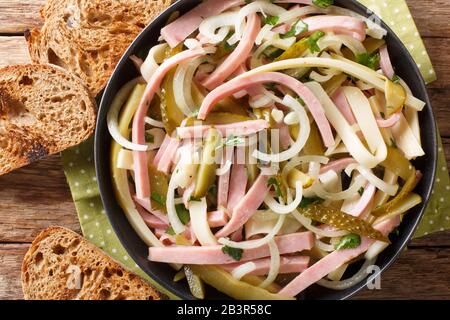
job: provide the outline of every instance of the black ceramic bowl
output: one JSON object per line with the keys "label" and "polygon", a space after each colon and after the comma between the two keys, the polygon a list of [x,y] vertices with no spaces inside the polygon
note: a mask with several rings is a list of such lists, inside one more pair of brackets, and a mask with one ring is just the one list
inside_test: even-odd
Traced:
{"label": "black ceramic bowl", "polygon": [[[135,54],[144,49],[148,49],[157,42],[161,30],[172,12],[177,11],[184,13],[197,5],[200,0],[179,0],[155,19],[134,41],[123,56],[116,68],[104,92],[99,110],[95,138],[95,159],[96,171],[102,200],[110,221],[119,239],[129,254],[144,271],[159,284],[175,295],[183,299],[194,299],[189,290],[188,286],[182,281],[177,283],[173,283],[174,270],[165,264],[147,261],[148,247],[139,237],[130,224],[115,198],[112,186],[110,171],[110,153],[111,137],[107,129],[106,116],[114,96],[122,85],[139,74],[128,57]],[[423,178],[415,191],[423,197],[423,203],[411,210],[405,217],[400,227],[398,236],[391,236],[392,244],[379,256],[377,263],[382,272],[392,264],[409,241],[423,214],[430,196],[434,180],[437,156],[437,141],[435,121],[426,88],[416,64],[397,36],[383,23],[384,28],[389,31],[386,39],[397,74],[407,82],[415,96],[428,104],[420,114],[420,120],[423,144],[426,155],[415,162],[415,166],[423,172]],[[315,285],[311,286],[302,294],[301,298],[308,299],[346,299],[365,287],[365,280],[343,291],[334,291]],[[366,8],[353,0],[336,0],[336,5],[344,7],[366,16],[371,14]],[[228,297],[208,286],[207,291],[207,299],[223,299]]]}

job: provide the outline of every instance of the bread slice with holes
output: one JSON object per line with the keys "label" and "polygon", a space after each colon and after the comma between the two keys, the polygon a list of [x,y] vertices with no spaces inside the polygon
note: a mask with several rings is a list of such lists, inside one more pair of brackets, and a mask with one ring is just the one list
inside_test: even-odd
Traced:
{"label": "bread slice with holes", "polygon": [[144,0],[140,1],[118,0],[48,0],[40,12],[44,22],[42,28],[37,28],[25,33],[32,61],[39,63],[50,63],[58,65],[72,72],[81,78],[87,85],[94,97],[102,90],[123,53],[132,41],[153,18],[170,5],[171,0]]}
{"label": "bread slice with holes", "polygon": [[113,260],[96,247],[71,230],[61,227],[49,227],[41,232],[32,243],[24,258],[21,273],[24,298],[28,300],[67,300],[71,299],[88,300],[152,300],[164,298],[163,296],[147,283],[136,275],[127,271],[118,263]]}
{"label": "bread slice with holes", "polygon": [[95,105],[87,89],[78,78],[59,67],[50,65],[16,65],[0,69],[0,175],[33,162],[48,155],[53,154],[80,143],[91,135],[95,126]]}

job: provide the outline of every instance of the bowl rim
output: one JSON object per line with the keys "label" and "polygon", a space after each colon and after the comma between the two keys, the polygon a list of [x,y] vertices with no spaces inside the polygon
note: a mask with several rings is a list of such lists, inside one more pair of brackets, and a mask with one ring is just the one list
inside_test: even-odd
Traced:
{"label": "bowl rim", "polygon": [[[100,127],[102,128],[106,127],[106,117],[100,117],[100,114],[106,114],[109,108],[107,103],[110,96],[114,96],[116,92],[112,92],[111,85],[119,76],[120,72],[126,63],[129,57],[141,43],[144,37],[159,24],[161,19],[167,19],[174,12],[193,2],[199,3],[199,0],[178,0],[163,11],[146,26],[132,42],[122,56],[111,75],[103,92],[100,104],[98,110],[98,114],[94,139],[94,158],[96,175],[99,187],[100,196],[108,218],[120,242],[130,256],[145,273],[162,288],[177,298],[186,299],[192,299],[192,296],[187,296],[180,290],[166,283],[158,274],[140,262],[139,258],[131,248],[130,244],[123,239],[120,223],[115,218],[111,211],[112,202],[117,202],[115,196],[108,193],[105,189],[104,173],[102,173],[102,167],[106,165],[108,173],[110,170],[110,164],[101,163],[100,156],[102,147],[102,134],[109,134],[107,130],[96,130]],[[369,276],[373,278],[378,277],[396,261],[403,250],[407,245],[418,226],[421,221],[430,199],[435,180],[437,170],[438,152],[438,144],[436,120],[424,80],[417,65],[404,44],[397,35],[378,15],[356,0],[337,0],[335,6],[346,7],[342,2],[355,6],[361,12],[365,12],[365,14],[359,13],[366,17],[371,16],[375,16],[392,39],[391,42],[395,42],[399,45],[407,61],[408,65],[412,66],[414,72],[420,88],[424,95],[426,104],[425,108],[429,109],[431,116],[430,124],[433,132],[427,134],[434,146],[432,154],[428,155],[434,160],[431,167],[432,178],[429,185],[424,186],[424,198],[420,210],[414,220],[410,222],[412,226],[406,236],[398,240],[402,242],[399,248],[391,255],[386,258],[387,262],[372,275]],[[362,281],[351,287],[351,292],[341,296],[342,300],[351,298],[354,295],[362,290],[366,285],[366,281]]]}

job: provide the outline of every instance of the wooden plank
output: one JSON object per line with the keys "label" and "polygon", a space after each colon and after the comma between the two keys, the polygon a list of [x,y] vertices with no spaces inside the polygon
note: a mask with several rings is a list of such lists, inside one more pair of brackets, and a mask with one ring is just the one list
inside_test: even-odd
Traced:
{"label": "wooden plank", "polygon": [[[424,37],[445,37],[450,38],[450,30],[447,26],[450,19],[450,7],[447,0],[407,0],[408,3],[421,35]],[[42,22],[39,14],[39,10],[46,0],[0,0],[0,33],[20,33],[27,28],[41,25]],[[433,20],[428,18],[433,16]]]}
{"label": "wooden plank", "polygon": [[354,299],[450,299],[450,274],[449,270],[450,256],[450,248],[425,248],[421,249],[408,250],[402,253],[401,257],[381,276],[381,290],[365,290],[355,296]]}
{"label": "wooden plank", "polygon": [[412,240],[408,245],[408,249],[413,249],[427,247],[449,247],[450,249],[450,230],[442,232],[439,232],[429,235],[416,239]]}
{"label": "wooden plank", "polygon": [[[450,54],[450,38],[424,38],[424,43],[431,58],[434,67],[437,74],[437,80],[429,85],[432,88],[446,88],[450,87],[450,75],[447,71],[450,67],[450,61],[448,57]],[[450,28],[442,26],[443,29],[448,29]]]}
{"label": "wooden plank", "polygon": [[450,30],[447,26],[450,19],[450,8],[448,0],[407,0],[410,10],[422,37],[441,37],[450,38]]}
{"label": "wooden plank", "polygon": [[26,41],[23,36],[0,36],[0,67],[16,64],[24,64],[30,62]]}
{"label": "wooden plank", "polygon": [[79,232],[80,228],[72,198],[60,162],[59,156],[52,156],[47,159],[41,161],[0,177],[0,242],[31,242],[40,230],[51,225],[58,225],[67,227]]}
{"label": "wooden plank", "polygon": [[23,33],[26,29],[41,25],[42,23],[39,12],[40,7],[45,3],[45,0],[0,0],[0,33]]}
{"label": "wooden plank", "polygon": [[0,244],[0,300],[12,300],[23,299],[23,297],[20,276],[23,257],[28,249],[29,244]]}
{"label": "wooden plank", "polygon": [[[381,277],[381,290],[367,290],[367,289],[355,296],[355,299],[450,299],[450,272],[448,272],[450,261],[450,248],[422,248],[404,251],[401,256]],[[0,244],[0,299],[22,299],[22,292],[20,282],[20,269],[22,260],[25,253],[28,248],[27,244]]]}

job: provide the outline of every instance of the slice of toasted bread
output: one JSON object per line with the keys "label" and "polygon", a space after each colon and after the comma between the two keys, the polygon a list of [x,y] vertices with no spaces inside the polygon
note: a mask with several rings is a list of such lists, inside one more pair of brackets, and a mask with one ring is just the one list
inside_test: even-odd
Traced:
{"label": "slice of toasted bread", "polygon": [[50,63],[58,65],[78,75],[87,85],[94,97],[102,90],[123,53],[132,41],[152,19],[170,4],[171,0],[142,0],[138,1],[120,0],[48,0],[41,12],[44,22],[42,29],[34,29],[26,33],[29,50],[32,61],[39,63]]}
{"label": "slice of toasted bread", "polygon": [[122,299],[151,300],[160,299],[164,297],[138,276],[129,272],[96,247],[71,230],[60,227],[49,227],[41,232],[32,243],[24,258],[21,272],[24,298],[28,300],[67,300],[71,299],[88,300],[115,300]]}
{"label": "slice of toasted bread", "polygon": [[16,65],[0,69],[0,175],[44,157],[49,154],[53,154],[80,143],[91,135],[95,126],[95,105],[87,89],[78,78],[56,66],[48,65]]}

